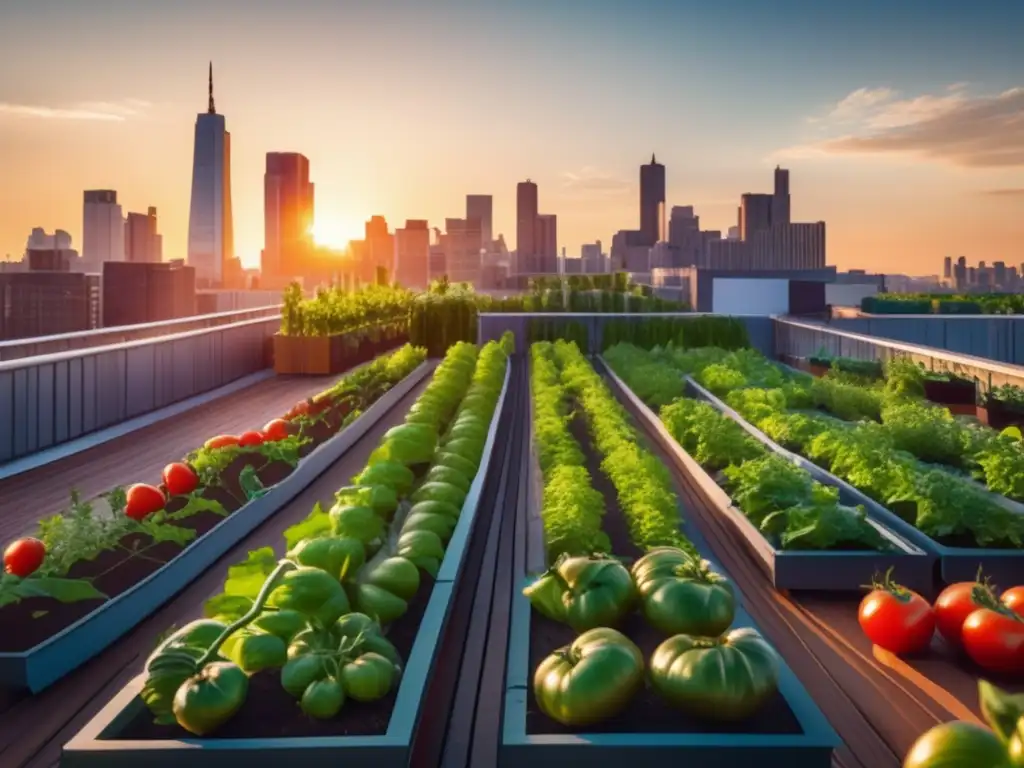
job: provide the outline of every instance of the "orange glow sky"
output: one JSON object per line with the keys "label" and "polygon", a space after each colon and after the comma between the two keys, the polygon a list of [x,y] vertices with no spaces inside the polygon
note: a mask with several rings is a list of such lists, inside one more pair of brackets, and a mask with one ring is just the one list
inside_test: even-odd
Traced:
{"label": "orange glow sky", "polygon": [[516,182],[530,177],[539,184],[541,212],[559,215],[559,243],[578,256],[580,245],[638,225],[638,168],[654,151],[668,169],[668,205],[695,205],[705,228],[728,228],[742,192],[770,191],[771,169],[779,162],[791,169],[794,221],[826,220],[829,261],[841,267],[916,274],[937,273],[944,255],[1021,263],[1024,251],[1024,88],[1024,47],[1011,32],[1024,26],[1024,4],[991,1],[968,4],[908,0],[888,17],[891,4],[873,0],[834,15],[805,0],[713,4],[563,0],[558,3],[438,0],[434,3],[271,2],[232,0],[154,4],[101,0],[73,5],[56,0],[14,0],[0,28],[0,255],[19,256],[32,226],[67,229],[80,247],[83,189],[115,188],[127,211],[158,207],[166,259],[185,256],[194,118],[205,106],[207,60],[214,59],[218,111],[225,113],[232,136],[236,249],[246,265],[256,266],[263,240],[262,181],[265,151],[300,151],[309,157],[316,190],[316,234],[336,245],[361,234],[364,219],[383,213],[393,228],[408,218],[429,218],[432,227],[464,214],[465,193],[494,194],[495,227],[514,248]]}

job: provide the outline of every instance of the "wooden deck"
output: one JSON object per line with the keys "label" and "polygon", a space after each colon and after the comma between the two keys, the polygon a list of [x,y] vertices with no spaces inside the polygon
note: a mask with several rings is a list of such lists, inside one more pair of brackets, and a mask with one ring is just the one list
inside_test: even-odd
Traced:
{"label": "wooden deck", "polygon": [[159,482],[161,471],[166,464],[178,460],[216,434],[236,434],[249,429],[258,429],[271,420],[282,415],[297,402],[327,388],[340,377],[274,377],[84,451],[0,481],[0,542],[31,533],[38,520],[66,509],[70,491],[75,488],[84,499],[94,498],[116,486],[140,482]]}
{"label": "wooden deck", "polygon": [[[200,616],[203,602],[222,588],[228,567],[244,559],[248,551],[269,545],[283,553],[283,530],[306,516],[315,503],[331,504],[336,490],[358,473],[386,430],[401,422],[406,412],[426,385],[428,378],[405,397],[338,461],[291,503],[238,544],[175,598],[107,651],[39,695],[16,701],[0,702],[0,765],[4,768],[49,768],[58,765],[62,746],[113,697],[116,692],[141,671],[143,662],[155,645],[158,637],[170,626],[180,626]],[[229,420],[217,422],[227,430],[262,422],[262,413],[250,408],[233,412]],[[295,399],[303,397],[301,387],[278,386],[278,396],[262,404],[266,411],[284,404],[286,409]],[[305,379],[306,393],[324,385]]]}

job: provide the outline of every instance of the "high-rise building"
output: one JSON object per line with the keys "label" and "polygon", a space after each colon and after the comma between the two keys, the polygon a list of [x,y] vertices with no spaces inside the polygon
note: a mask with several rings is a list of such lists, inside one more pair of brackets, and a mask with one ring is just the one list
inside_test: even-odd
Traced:
{"label": "high-rise building", "polygon": [[534,273],[553,274],[558,272],[557,221],[557,215],[551,214],[539,214],[536,221],[535,232],[535,240]]}
{"label": "high-rise building", "polygon": [[213,91],[212,62],[209,71],[209,97],[207,113],[196,116],[188,249],[188,264],[194,268],[197,283],[203,286],[218,286],[223,282],[225,263],[234,257],[233,225],[231,187],[231,170],[230,135],[227,131],[225,117],[216,112]]}
{"label": "high-rise building", "polygon": [[272,152],[266,154],[266,167],[264,179],[264,205],[265,241],[261,261],[263,279],[274,284],[286,283],[305,272],[312,244],[311,231],[313,223],[314,197],[314,186],[310,181],[309,160],[301,154]]}
{"label": "high-rise building", "polygon": [[361,267],[359,271],[365,281],[370,282],[375,281],[379,268],[385,269],[391,280],[395,273],[395,237],[390,232],[385,217],[376,215],[370,218],[365,224],[365,245]]}
{"label": "high-rise building", "polygon": [[602,248],[601,242],[598,241],[592,244],[585,244],[581,246],[581,268],[584,273],[593,274],[603,273],[607,271],[605,264],[605,260]]}
{"label": "high-rise building", "polygon": [[777,166],[774,172],[774,189],[772,198],[771,219],[772,226],[786,225],[791,223],[789,180],[789,171]]}
{"label": "high-rise building", "polygon": [[123,239],[124,247],[125,261],[140,263],[146,262],[150,263],[162,261],[162,237],[158,232],[157,209],[150,206],[146,214],[136,213],[129,213],[123,227],[124,235]]}
{"label": "high-rise building", "polygon": [[517,184],[517,208],[516,271],[522,273],[530,273],[534,271],[534,258],[537,252],[536,231],[538,211],[538,186],[528,179]]}
{"label": "high-rise building", "polygon": [[952,276],[952,257],[948,256],[944,258],[943,275],[944,279],[950,279]]}
{"label": "high-rise building", "polygon": [[775,196],[767,194],[759,194],[746,193],[741,196],[740,217],[740,239],[744,241],[751,240],[756,232],[770,229],[772,225],[772,212]]}
{"label": "high-rise building", "polygon": [[640,233],[643,245],[651,246],[665,238],[666,173],[664,165],[658,163],[653,153],[650,164],[642,165],[640,169]]}
{"label": "high-rise building", "polygon": [[466,195],[466,219],[476,219],[480,221],[482,242],[485,249],[489,249],[493,238],[493,197],[489,195]]}
{"label": "high-rise building", "polygon": [[98,273],[102,271],[102,264],[107,261],[123,261],[125,257],[125,226],[122,208],[117,201],[117,192],[113,190],[86,190],[84,194],[82,260],[85,271]]}
{"label": "high-rise building", "polygon": [[402,287],[424,289],[430,284],[430,232],[427,220],[407,220],[404,228],[397,228],[394,234],[395,244],[395,269],[394,278]]}
{"label": "high-rise building", "polygon": [[482,239],[480,222],[476,219],[450,219],[446,219],[445,233],[441,238],[445,261],[445,272],[451,282],[469,282],[476,286],[480,284]]}
{"label": "high-rise building", "polygon": [[12,339],[45,336],[89,330],[97,327],[99,318],[99,280],[98,275],[36,269],[20,272],[0,272],[0,339]]}
{"label": "high-rise building", "polygon": [[196,303],[196,270],[178,260],[174,262],[108,262],[104,264],[102,280],[103,288],[103,327],[113,327],[163,321],[195,315]]}

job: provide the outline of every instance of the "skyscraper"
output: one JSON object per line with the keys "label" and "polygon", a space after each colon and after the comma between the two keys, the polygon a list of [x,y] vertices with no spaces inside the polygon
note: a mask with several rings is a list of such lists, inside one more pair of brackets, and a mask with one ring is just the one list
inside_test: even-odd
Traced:
{"label": "skyscraper", "polygon": [[264,192],[265,243],[261,261],[261,267],[264,278],[272,283],[290,280],[304,271],[311,244],[311,228],[313,224],[314,186],[310,181],[309,160],[300,153],[267,153]]}
{"label": "skyscraper", "polygon": [[640,235],[643,245],[651,246],[664,239],[665,221],[666,181],[665,166],[656,162],[655,154],[652,154],[651,163],[640,167]]}
{"label": "skyscraper", "polygon": [[791,224],[789,181],[789,171],[777,166],[774,172],[774,188],[771,209],[771,226],[777,226]]}
{"label": "skyscraper", "polygon": [[557,223],[557,216],[553,214],[543,214],[537,216],[537,220],[535,232],[536,252],[534,261],[536,265],[530,272],[554,274],[558,272]]}
{"label": "skyscraper", "polygon": [[125,233],[122,207],[117,203],[117,192],[113,190],[86,190],[84,196],[82,256],[83,267],[86,272],[101,272],[103,263],[107,261],[123,261],[125,257],[124,239]]}
{"label": "skyscraper", "polygon": [[407,220],[404,228],[397,228],[394,234],[395,242],[395,279],[402,287],[423,289],[429,286],[430,229],[426,220]]}
{"label": "skyscraper", "polygon": [[538,210],[538,186],[528,179],[517,184],[517,232],[516,245],[517,257],[516,272],[523,273],[529,273],[534,271],[534,258],[537,252],[536,233]]}
{"label": "skyscraper", "polygon": [[756,232],[767,230],[772,227],[772,214],[775,197],[771,195],[758,193],[746,193],[741,196],[740,219],[740,239],[744,241],[752,240]]}
{"label": "skyscraper", "polygon": [[124,261],[140,263],[153,263],[162,261],[162,236],[158,233],[157,220],[157,208],[149,207],[147,214],[135,213],[129,213],[123,228],[124,234]]}
{"label": "skyscraper", "polygon": [[225,117],[216,113],[213,91],[212,62],[209,71],[209,97],[207,113],[198,115],[195,126],[194,156],[189,227],[188,264],[195,268],[197,285],[220,285],[223,280],[226,263],[234,257],[231,188],[230,134],[226,130]]}
{"label": "skyscraper", "polygon": [[489,250],[493,237],[492,231],[493,215],[493,199],[491,195],[466,195],[466,219],[479,219],[481,230],[481,236],[484,248]]}

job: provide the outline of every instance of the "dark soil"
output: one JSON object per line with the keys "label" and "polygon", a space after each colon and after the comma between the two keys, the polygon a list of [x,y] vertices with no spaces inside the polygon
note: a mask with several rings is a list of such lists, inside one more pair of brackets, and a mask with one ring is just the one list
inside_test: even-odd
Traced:
{"label": "dark soil", "polygon": [[[305,715],[296,700],[280,687],[280,670],[263,671],[251,677],[246,702],[238,714],[217,732],[218,739],[384,735],[387,730],[397,694],[398,686],[385,698],[371,703],[348,701],[337,717],[326,720],[316,720]],[[434,582],[430,575],[422,574],[420,588],[403,617],[390,626],[387,635],[403,659],[408,659],[433,590]],[[153,724],[151,714],[144,707],[118,734],[119,740],[152,740],[196,738],[177,726],[160,726]]]}
{"label": "dark soil", "polygon": [[[741,723],[726,724],[694,718],[669,706],[647,685],[623,713],[590,727],[563,726],[545,716],[538,708],[530,683],[526,728],[528,734],[618,733],[727,733],[798,734],[802,732],[798,722],[782,695],[777,693],[756,716]],[[581,417],[577,415],[571,426],[571,431],[583,450],[594,488],[604,494],[606,509],[603,528],[611,540],[613,553],[634,558],[641,554],[629,537],[625,517],[618,505],[614,487],[600,468],[600,461]],[[551,621],[534,612],[531,616],[529,661],[530,669],[535,669],[545,657],[557,649],[571,644],[577,636],[576,632],[566,625]],[[666,637],[648,625],[639,613],[633,613],[619,629],[636,643],[647,660]]]}
{"label": "dark soil", "polygon": [[[154,543],[151,537],[141,534],[132,534],[120,540],[118,548],[102,552],[94,559],[77,562],[68,572],[67,579],[92,579],[97,589],[112,598],[126,592],[185,550],[173,542]],[[0,632],[0,653],[26,651],[52,637],[90,614],[107,601],[100,599],[65,604],[51,598],[28,598],[0,609],[0,627],[18,627],[18,632]],[[295,470],[289,463],[277,461],[268,462],[258,451],[240,455],[222,472],[220,485],[209,487],[202,491],[202,497],[220,502],[230,515],[245,505],[245,495],[239,484],[240,473],[247,466],[254,466],[264,487],[268,488],[280,482]],[[225,517],[209,512],[204,512],[172,524],[197,532],[193,542],[217,526]],[[343,417],[332,412],[322,423],[327,427],[309,436],[315,439],[306,447],[311,450],[337,434]],[[174,497],[166,505],[167,512],[178,511],[186,505],[185,497]]]}

